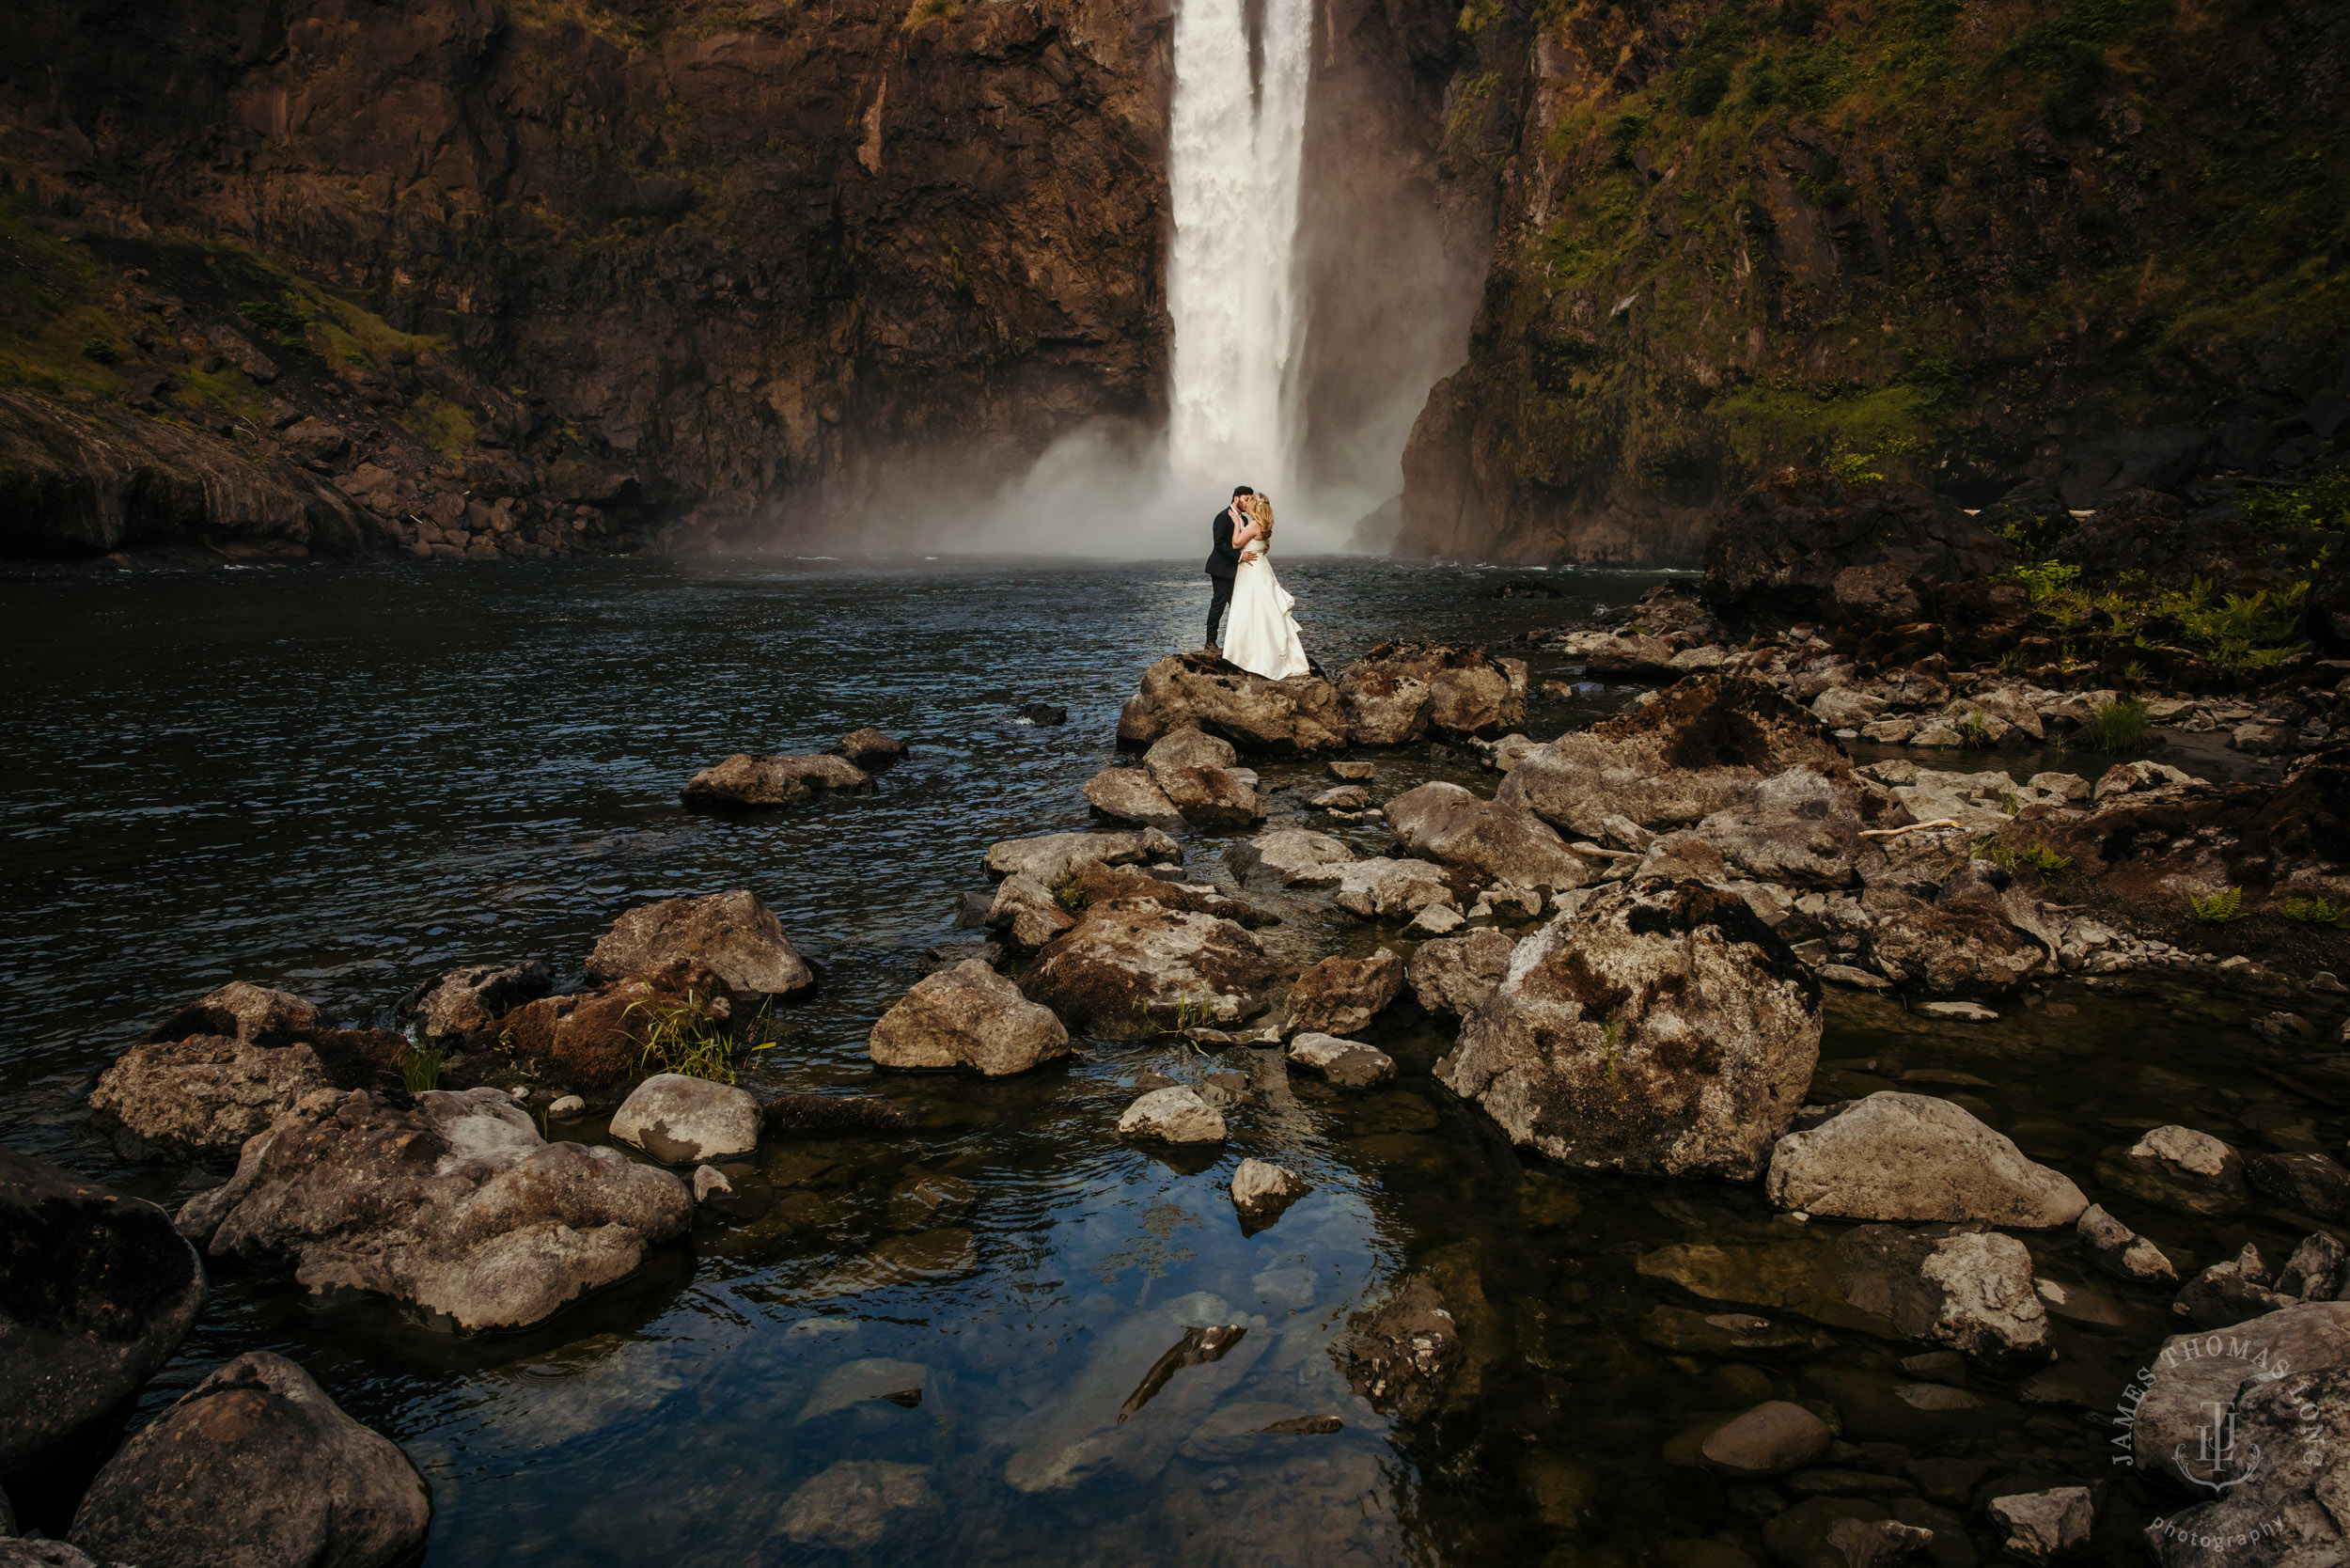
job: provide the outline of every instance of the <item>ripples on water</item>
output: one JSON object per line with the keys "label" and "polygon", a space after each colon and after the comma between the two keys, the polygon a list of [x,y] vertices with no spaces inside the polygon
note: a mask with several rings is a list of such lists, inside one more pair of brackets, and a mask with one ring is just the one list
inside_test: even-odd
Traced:
{"label": "ripples on water", "polygon": [[[1577,1176],[1528,1167],[1427,1076],[1446,1041],[1424,1027],[1371,1031],[1404,1066],[1391,1090],[1344,1097],[1242,1051],[1213,1060],[1161,1043],[1096,1047],[1073,1066],[1001,1082],[871,1074],[862,1045],[999,838],[1088,825],[1079,785],[1112,755],[1117,708],[1152,658],[1197,644],[1205,586],[1190,565],[803,563],[787,570],[591,562],[438,571],[324,568],[0,583],[11,693],[0,787],[8,871],[0,964],[18,1006],[0,1050],[0,1138],[170,1203],[217,1176],[117,1166],[79,1109],[94,1072],[170,1007],[232,977],[299,990],[346,1020],[380,1022],[410,984],[456,963],[541,956],[572,974],[616,913],[653,898],[753,886],[825,976],[751,1080],[762,1091],[855,1085],[903,1103],[919,1129],[898,1139],[768,1145],[759,1158],[763,1214],[702,1220],[635,1278],[525,1335],[458,1338],[370,1299],[319,1300],[267,1276],[225,1270],[197,1335],[140,1401],[143,1419],[230,1354],[265,1346],[299,1358],[353,1415],[402,1440],[436,1488],[431,1563],[836,1562],[845,1554],[787,1534],[793,1491],[841,1458],[916,1466],[943,1506],[897,1517],[870,1560],[1229,1562],[1636,1561],[1662,1539],[1721,1535],[1759,1556],[1756,1498],[1661,1464],[1662,1442],[1703,1413],[1819,1389],[1801,1366],[1704,1359],[1655,1343],[1653,1309],[1700,1305],[1658,1275],[1660,1247],[1747,1246],[1806,1278],[1827,1242],[1768,1214],[1753,1190]],[[2087,1184],[2100,1148],[2180,1118],[2252,1150],[2338,1145],[2339,1107],[2264,1074],[2235,1002],[2179,996],[2150,1029],[2144,1003],[2069,996],[1985,1027],[1922,1026],[1892,1005],[1834,996],[1819,1099],[1897,1084],[1954,1096]],[[1019,1491],[1096,1359],[1156,1349],[1225,1305],[1254,1324],[1224,1401],[1343,1416],[1339,1436],[1141,1442],[1057,1490]],[[1314,653],[1331,669],[1389,635],[1486,641],[1638,593],[1649,577],[1554,573],[1560,602],[1487,598],[1512,573],[1323,559],[1286,566]],[[2062,1326],[2064,1382],[2029,1390],[1993,1379],[1997,1431],[1877,1433],[1915,1453],[1974,1456],[2010,1490],[2103,1474],[2101,1412],[2167,1323],[2155,1299],[2112,1302],[2121,1327]],[[1408,1267],[1442,1278],[1476,1356],[1459,1405],[1438,1422],[1398,1432],[1348,1391],[1327,1351],[1345,1320]],[[687,816],[675,800],[684,776],[729,750],[816,750],[869,721],[916,745],[876,792],[752,823]],[[1246,1070],[1259,1091],[1220,1156],[1175,1161],[1119,1143],[1111,1130],[1137,1071]],[[1224,1186],[1240,1154],[1278,1155],[1314,1190],[1269,1231],[1241,1237]],[[1286,919],[1261,934],[1289,968],[1380,935],[1321,904],[1276,901]],[[922,1400],[815,1409],[823,1377],[868,1358],[925,1367]],[[2290,1235],[2264,1216],[2225,1231],[2135,1214],[2123,1216],[2202,1255]],[[1435,775],[1491,788],[1458,758],[1382,757],[1378,797]],[[1890,1380],[1896,1349],[1847,1333],[1819,1361]],[[901,1189],[923,1175],[968,1184],[969,1207],[928,1215]],[[1186,841],[1194,873],[1223,879],[1218,836]],[[1065,729],[1010,723],[1027,700],[1066,705]],[[2081,1278],[2060,1238],[2032,1241],[2052,1277]],[[1537,704],[1531,733],[1591,714]],[[1319,769],[1270,764],[1267,782],[1309,783]]]}

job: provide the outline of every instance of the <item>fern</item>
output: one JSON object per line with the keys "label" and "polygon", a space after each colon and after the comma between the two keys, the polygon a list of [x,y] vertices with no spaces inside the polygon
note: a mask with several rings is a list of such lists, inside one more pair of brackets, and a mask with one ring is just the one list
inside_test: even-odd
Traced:
{"label": "fern", "polygon": [[2309,898],[2291,898],[2283,902],[2282,910],[2287,917],[2298,922],[2320,925],[2338,925],[2350,911],[2334,905],[2324,897]]}
{"label": "fern", "polygon": [[2186,896],[2196,920],[2208,924],[2222,924],[2243,917],[2242,890],[2239,886],[2231,886],[2206,897],[2199,897],[2190,893]]}

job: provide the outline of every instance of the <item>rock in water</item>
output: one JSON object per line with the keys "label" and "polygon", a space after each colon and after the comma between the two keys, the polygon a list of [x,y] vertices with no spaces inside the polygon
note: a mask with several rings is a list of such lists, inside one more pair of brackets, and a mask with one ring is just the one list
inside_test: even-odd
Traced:
{"label": "rock in water", "polygon": [[1815,1070],[1822,1030],[1820,988],[1808,970],[1734,893],[1695,883],[1653,883],[1602,890],[1574,915],[1528,938],[1490,999],[1464,1023],[1457,1048],[1436,1065],[1437,1076],[1456,1092],[1481,1105],[1516,1143],[1569,1164],[1667,1175],[1716,1175],[1746,1181],[1760,1172],[1773,1140],[1790,1125]]}
{"label": "rock in water", "polygon": [[2318,1219],[2338,1222],[2350,1218],[2350,1168],[2322,1153],[2262,1153],[2246,1164],[2246,1177],[2252,1189],[2270,1201]]}
{"label": "rock in water", "polygon": [[616,1112],[610,1124],[611,1136],[648,1152],[666,1165],[690,1165],[748,1153],[756,1149],[760,1123],[758,1099],[739,1087],[667,1072],[649,1078],[633,1090]]}
{"label": "rock in water", "polygon": [[1413,953],[1406,974],[1418,1001],[1430,1013],[1451,1012],[1465,1017],[1483,1005],[1507,973],[1516,942],[1500,932],[1489,928],[1471,931],[1464,935],[1422,942]]}
{"label": "rock in water", "polygon": [[2248,1196],[2243,1158],[2233,1149],[2216,1137],[2181,1125],[2154,1128],[2124,1152],[2099,1161],[2098,1180],[2139,1200],[2171,1210],[2208,1215],[2224,1215],[2244,1208]]}
{"label": "rock in water", "polygon": [[2076,1230],[2084,1252],[2105,1271],[2129,1282],[2150,1285],[2176,1285],[2178,1277],[2174,1266],[2155,1244],[2137,1234],[2098,1205],[2089,1205],[2076,1219]]}
{"label": "rock in water", "polygon": [[1427,1277],[1416,1275],[1404,1279],[1386,1301],[1351,1320],[1350,1331],[1332,1351],[1353,1388],[1374,1406],[1409,1421],[1430,1415],[1467,1360],[1458,1326],[1441,1294]]}
{"label": "rock in water", "polygon": [[590,979],[610,981],[644,974],[682,959],[705,966],[737,994],[791,996],[812,989],[817,978],[790,942],[773,913],[753,891],[739,889],[697,898],[672,898],[632,910],[616,919],[612,931],[598,941],[586,966]]}
{"label": "rock in water", "polygon": [[1244,775],[1236,769],[1237,757],[1231,745],[1185,726],[1169,732],[1149,747],[1143,762],[1153,783],[1189,823],[1211,827],[1246,827],[1265,817],[1266,805],[1253,786],[1254,775]]}
{"label": "rock in water", "polygon": [[843,738],[837,749],[854,767],[868,770],[891,764],[908,755],[910,747],[876,728],[868,726],[856,729]]}
{"label": "rock in water", "polygon": [[1290,1029],[1346,1034],[1360,1030],[1402,995],[1406,974],[1405,961],[1384,946],[1366,959],[1331,958],[1321,961],[1301,973],[1289,997],[1287,1020]]}
{"label": "rock in water", "polygon": [[102,1073],[89,1099],[93,1109],[112,1115],[143,1139],[189,1154],[233,1156],[246,1139],[266,1128],[274,1117],[311,1091],[333,1087],[313,1048],[305,1043],[265,1048],[224,1036],[198,1036],[174,1043],[134,1045]]}
{"label": "rock in water", "polygon": [[1459,785],[1438,781],[1421,785],[1392,800],[1386,808],[1386,819],[1399,840],[1408,851],[1477,872],[1481,878],[1552,892],[1583,887],[1598,878],[1592,864],[1574,853],[1550,826],[1527,811],[1481,799]]}
{"label": "rock in water", "polygon": [[1910,1231],[1885,1225],[1867,1225],[1840,1238],[1846,1300],[1862,1310],[1890,1318],[1898,1332],[1914,1339],[1927,1340],[1987,1360],[2025,1362],[2053,1358],[2047,1311],[2036,1291],[2029,1250],[2020,1241],[1993,1231],[1935,1226]]}
{"label": "rock in water", "polygon": [[1228,1133],[1222,1117],[1187,1086],[1155,1089],[1136,1100],[1120,1117],[1118,1127],[1120,1136],[1172,1143],[1223,1142]]}
{"label": "rock in water", "polygon": [[1112,766],[1098,772],[1084,787],[1083,793],[1093,809],[1110,819],[1171,831],[1186,826],[1184,818],[1144,768]]}
{"label": "rock in water", "polygon": [[1028,875],[1014,873],[999,884],[983,920],[987,927],[1001,932],[1011,946],[1020,952],[1033,952],[1073,926],[1076,921],[1048,887]]}
{"label": "rock in water", "polygon": [[1825,1454],[1833,1442],[1833,1433],[1816,1414],[1789,1401],[1770,1401],[1755,1406],[1718,1427],[1704,1438],[1699,1450],[1708,1466],[1734,1478],[1752,1479],[1773,1476],[1808,1466]]}
{"label": "rock in water", "polygon": [[985,863],[988,872],[1002,877],[1026,875],[1048,890],[1071,877],[1086,865],[1124,866],[1181,859],[1181,847],[1162,830],[1147,828],[1136,833],[1058,833],[996,842],[986,851]]}
{"label": "rock in water", "polygon": [[432,1038],[462,1036],[479,1030],[516,1007],[549,994],[553,984],[547,964],[533,961],[501,965],[476,965],[451,970],[423,987],[400,1010],[402,1015],[415,1017],[423,1035]]}
{"label": "rock in water", "polygon": [[1809,1131],[1786,1135],[1774,1150],[1764,1190],[1772,1202],[1784,1209],[1840,1218],[1891,1221],[1973,1221],[2027,1228],[2045,1228],[2075,1223],[2088,1203],[2072,1180],[2024,1156],[2012,1141],[1950,1102],[1920,1095],[1879,1090]]}
{"label": "rock in water", "polygon": [[204,1274],[195,1252],[172,1229],[170,1217],[154,1204],[122,1196],[39,1160],[0,1148],[0,1471],[13,1471],[133,1391],[176,1353],[207,1296]]}
{"label": "rock in water", "polygon": [[1523,660],[1493,657],[1479,650],[1410,642],[1379,644],[1340,674],[1339,695],[1349,735],[1357,745],[1390,745],[1408,744],[1433,734],[1449,740],[1496,736],[1524,721],[1528,673]]}
{"label": "rock in water", "polygon": [[780,1521],[780,1532],[791,1542],[848,1552],[865,1552],[880,1543],[896,1515],[932,1512],[940,1506],[924,1466],[880,1460],[841,1460],[802,1485],[785,1502]]}
{"label": "rock in water", "polygon": [[637,1266],[649,1247],[682,1233],[691,1222],[691,1198],[678,1176],[631,1162],[617,1150],[542,1142],[529,1116],[496,1089],[420,1092],[407,1109],[366,1091],[312,1093],[247,1144],[228,1184],[189,1200],[177,1217],[179,1231],[217,1257],[291,1259],[298,1278],[317,1291],[336,1287],[373,1291],[446,1313],[467,1329],[518,1327],[540,1321],[582,1294],[622,1278]]}
{"label": "rock in water", "polygon": [[315,1007],[297,996],[234,980],[204,996],[141,1038],[140,1043],[174,1042],[196,1036],[226,1036],[255,1046],[278,1047],[314,1039],[325,1024]]}
{"label": "rock in water", "polygon": [[[2201,1425],[2184,1433],[2181,1450],[2201,1473],[2200,1501],[2147,1527],[2144,1538],[2159,1568],[2291,1568],[2341,1561],[2350,1545],[2350,1494],[2342,1467],[2343,1444],[2350,1441],[2350,1370],[2311,1371],[2298,1362],[2289,1376],[2251,1377],[2196,1415]],[[2233,1441],[2226,1471],[2215,1479],[2198,1460],[2198,1433],[2219,1421]],[[2225,1487],[2217,1498],[2207,1498],[2215,1481]],[[2146,1430],[2141,1419],[2138,1432],[2142,1454]]]}
{"label": "rock in water", "polygon": [[1224,851],[1226,864],[1242,886],[1256,887],[1333,887],[1339,885],[1343,868],[1356,857],[1343,842],[1327,835],[1295,828],[1277,828],[1230,845]]}
{"label": "rock in water", "polygon": [[1338,1038],[1325,1033],[1307,1032],[1292,1038],[1286,1052],[1288,1061],[1322,1075],[1335,1086],[1363,1089],[1373,1088],[1393,1080],[1396,1063],[1384,1053],[1360,1043]]}
{"label": "rock in water", "polygon": [[869,1038],[869,1055],[877,1065],[901,1068],[972,1068],[989,1076],[1019,1073],[1069,1054],[1069,1034],[1050,1009],[1028,1001],[1015,985],[980,962],[968,961],[918,981],[875,1026]]}
{"label": "rock in water", "polygon": [[1457,907],[1460,900],[1453,876],[1435,865],[1414,859],[1380,858],[1352,862],[1341,867],[1334,902],[1350,912],[1365,918],[1405,919],[1434,902]]}
{"label": "rock in water", "polygon": [[1138,692],[1122,706],[1118,735],[1121,744],[1145,746],[1185,726],[1223,738],[1243,750],[1288,756],[1316,756],[1343,751],[1347,741],[1337,689],[1326,680],[1309,674],[1277,682],[1251,675],[1219,659],[1195,653],[1164,658],[1145,672]]}
{"label": "rock in water", "polygon": [[1072,1029],[1107,1039],[1136,1039],[1179,1022],[1218,1027],[1265,1011],[1274,967],[1254,937],[1234,920],[1137,898],[1092,901],[1073,928],[1052,941],[1020,982],[1028,998],[1050,1009]]}
{"label": "rock in water", "polygon": [[136,1432],[94,1480],[75,1513],[70,1537],[87,1552],[141,1564],[302,1564],[308,1568],[387,1568],[419,1548],[431,1525],[431,1506],[423,1478],[397,1445],[348,1417],[299,1366],[272,1352],[250,1352],[217,1369],[157,1419]]}
{"label": "rock in water", "polygon": [[870,788],[872,780],[865,771],[842,757],[828,755],[768,755],[734,754],[693,776],[681,792],[681,802],[690,809],[721,811],[771,809],[806,803],[822,790],[854,790]]}
{"label": "rock in water", "polygon": [[2044,1565],[2089,1545],[2094,1522],[2092,1495],[2086,1487],[2074,1486],[1993,1498],[1987,1508],[1992,1518],[2009,1532],[2003,1549],[2027,1561]]}
{"label": "rock in water", "polygon": [[1245,1158],[1235,1170],[1230,1184],[1231,1200],[1246,1224],[1256,1227],[1270,1223],[1308,1190],[1307,1182],[1283,1166],[1253,1158]]}

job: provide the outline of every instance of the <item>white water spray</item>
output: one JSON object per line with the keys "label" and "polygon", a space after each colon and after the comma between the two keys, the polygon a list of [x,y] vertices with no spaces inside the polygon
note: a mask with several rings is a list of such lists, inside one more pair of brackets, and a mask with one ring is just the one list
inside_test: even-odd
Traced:
{"label": "white water spray", "polygon": [[1174,330],[1169,449],[1170,477],[1178,485],[1248,482],[1279,494],[1296,472],[1291,375],[1300,326],[1294,261],[1311,39],[1311,0],[1264,0],[1260,72],[1253,74],[1242,0],[1180,0],[1173,37],[1174,70],[1169,180],[1175,230],[1168,268],[1168,297]]}

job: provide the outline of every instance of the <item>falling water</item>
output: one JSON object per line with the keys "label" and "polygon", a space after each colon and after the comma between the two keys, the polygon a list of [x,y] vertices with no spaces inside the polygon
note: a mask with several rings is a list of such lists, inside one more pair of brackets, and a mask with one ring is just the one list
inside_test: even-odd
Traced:
{"label": "falling water", "polygon": [[1243,0],[1181,0],[1175,25],[1170,181],[1175,230],[1167,280],[1174,330],[1170,464],[1175,479],[1208,478],[1277,489],[1294,470],[1288,381],[1299,322],[1293,267],[1311,32],[1310,0],[1264,0],[1261,69],[1253,74]]}

